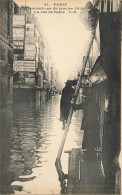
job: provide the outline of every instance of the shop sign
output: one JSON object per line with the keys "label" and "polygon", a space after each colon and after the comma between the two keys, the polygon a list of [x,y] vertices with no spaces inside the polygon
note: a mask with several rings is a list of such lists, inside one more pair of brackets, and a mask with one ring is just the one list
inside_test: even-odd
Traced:
{"label": "shop sign", "polygon": [[25,15],[23,15],[13,14],[13,27],[21,27],[25,25]]}
{"label": "shop sign", "polygon": [[33,37],[34,35],[34,31],[26,31],[26,37]]}
{"label": "shop sign", "polygon": [[34,60],[35,58],[35,45],[25,45],[25,50],[24,59],[29,60]]}
{"label": "shop sign", "polygon": [[14,67],[13,67],[15,71],[22,71],[35,72],[35,61],[15,61],[14,63]]}
{"label": "shop sign", "polygon": [[34,28],[34,24],[28,23],[27,22],[26,27],[27,32],[28,30],[32,30],[33,32]]}
{"label": "shop sign", "polygon": [[13,40],[23,40],[24,42],[24,28],[13,28]]}
{"label": "shop sign", "polygon": [[35,53],[35,45],[25,45],[25,51],[31,51]]}
{"label": "shop sign", "polygon": [[13,48],[16,49],[23,49],[24,45],[24,42],[22,41],[13,41]]}
{"label": "shop sign", "polygon": [[26,51],[24,58],[26,60],[35,60],[35,53],[34,53],[31,51]]}
{"label": "shop sign", "polygon": [[26,26],[26,37],[34,37],[34,24],[27,23]]}
{"label": "shop sign", "polygon": [[36,38],[34,37],[26,37],[25,40],[25,44],[28,45],[34,45],[36,41]]}

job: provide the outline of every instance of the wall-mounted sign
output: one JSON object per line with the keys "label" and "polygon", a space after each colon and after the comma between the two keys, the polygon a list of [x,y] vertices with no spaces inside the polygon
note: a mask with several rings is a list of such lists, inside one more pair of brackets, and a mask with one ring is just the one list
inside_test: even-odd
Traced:
{"label": "wall-mounted sign", "polygon": [[28,45],[34,45],[36,41],[36,37],[25,37],[25,44]]}
{"label": "wall-mounted sign", "polygon": [[26,23],[26,30],[32,30],[33,32],[34,28],[34,24],[30,23]]}
{"label": "wall-mounted sign", "polygon": [[13,67],[14,70],[17,71],[24,71],[31,72],[35,72],[35,61],[15,61]]}
{"label": "wall-mounted sign", "polygon": [[24,28],[13,28],[13,40],[24,40]]}
{"label": "wall-mounted sign", "polygon": [[13,48],[16,49],[23,49],[24,45],[24,42],[22,41],[13,41]]}
{"label": "wall-mounted sign", "polygon": [[29,60],[35,60],[35,45],[25,45],[25,48],[24,59]]}
{"label": "wall-mounted sign", "polygon": [[26,37],[33,37],[34,35],[34,31],[26,31]]}
{"label": "wall-mounted sign", "polygon": [[31,51],[27,51],[25,54],[24,59],[27,60],[35,60],[35,54]]}
{"label": "wall-mounted sign", "polygon": [[34,24],[28,23],[26,25],[26,37],[34,37]]}
{"label": "wall-mounted sign", "polygon": [[23,15],[13,14],[13,27],[21,27],[25,25],[25,15]]}
{"label": "wall-mounted sign", "polygon": [[31,51],[35,53],[35,45],[25,45],[25,50],[27,51]]}

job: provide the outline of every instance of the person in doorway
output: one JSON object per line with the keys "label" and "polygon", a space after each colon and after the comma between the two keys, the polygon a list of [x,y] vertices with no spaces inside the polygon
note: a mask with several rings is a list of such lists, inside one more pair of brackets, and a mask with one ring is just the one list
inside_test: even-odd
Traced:
{"label": "person in doorway", "polygon": [[75,92],[75,87],[77,83],[77,80],[67,80],[66,84],[62,91],[61,101],[60,102],[60,120],[62,121],[63,125],[62,129],[65,129],[65,125],[67,121],[71,106],[71,101],[73,96]]}
{"label": "person in doorway", "polygon": [[82,103],[78,104],[72,104],[73,108],[73,110],[77,110],[82,109],[84,113],[83,115],[81,127],[81,130],[84,130],[84,135],[82,145],[82,149],[87,150],[89,152],[93,152],[95,148],[100,147],[100,136],[99,131],[100,127],[99,114],[99,106],[95,99],[94,95],[89,88],[88,90],[84,90],[82,94]]}

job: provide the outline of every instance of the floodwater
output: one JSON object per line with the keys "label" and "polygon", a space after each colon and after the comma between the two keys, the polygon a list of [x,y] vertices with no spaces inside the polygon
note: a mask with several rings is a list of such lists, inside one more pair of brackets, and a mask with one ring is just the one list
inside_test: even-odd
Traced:
{"label": "floodwater", "polygon": [[[8,194],[61,194],[61,189],[58,174],[56,170],[55,163],[56,158],[61,142],[64,131],[62,128],[62,124],[59,120],[60,112],[60,94],[52,97],[49,101],[41,103],[42,104],[32,101],[18,101],[14,100],[14,106],[9,110],[4,111],[2,114],[1,127],[2,127],[1,140],[1,180],[1,193]],[[78,111],[73,114],[72,120],[66,141],[62,155],[61,161],[62,165],[63,172],[67,174],[68,170],[68,153],[63,152],[73,148],[81,146],[82,139],[83,135],[83,131],[80,130],[82,113],[81,111]]]}

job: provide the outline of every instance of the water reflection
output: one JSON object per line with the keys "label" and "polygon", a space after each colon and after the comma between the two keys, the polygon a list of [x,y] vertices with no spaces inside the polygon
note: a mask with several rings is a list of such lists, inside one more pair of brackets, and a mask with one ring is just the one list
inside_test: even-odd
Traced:
{"label": "water reflection", "polygon": [[[2,171],[2,193],[8,194],[6,193],[25,194],[29,193],[32,194],[60,194],[61,190],[60,183],[58,179],[58,175],[55,166],[55,161],[61,141],[63,135],[62,124],[57,118],[59,118],[60,106],[60,96],[54,96],[50,101],[43,103],[39,104],[35,101],[31,100],[27,101],[21,100],[18,101],[14,100],[14,105],[13,112],[9,110],[9,114],[5,113],[3,117],[4,124],[0,125],[3,127],[2,134]],[[76,129],[77,139],[76,138],[74,130],[69,133],[70,141],[68,139],[68,147],[72,145],[71,140],[76,146],[79,142],[79,146],[81,144],[80,137],[79,133],[81,133],[78,128],[76,124],[76,119],[75,115],[73,121],[71,125],[71,129]],[[67,172],[68,160],[67,153],[62,158],[63,163],[62,165],[65,172]],[[66,146],[64,150],[67,150],[67,142]]]}

